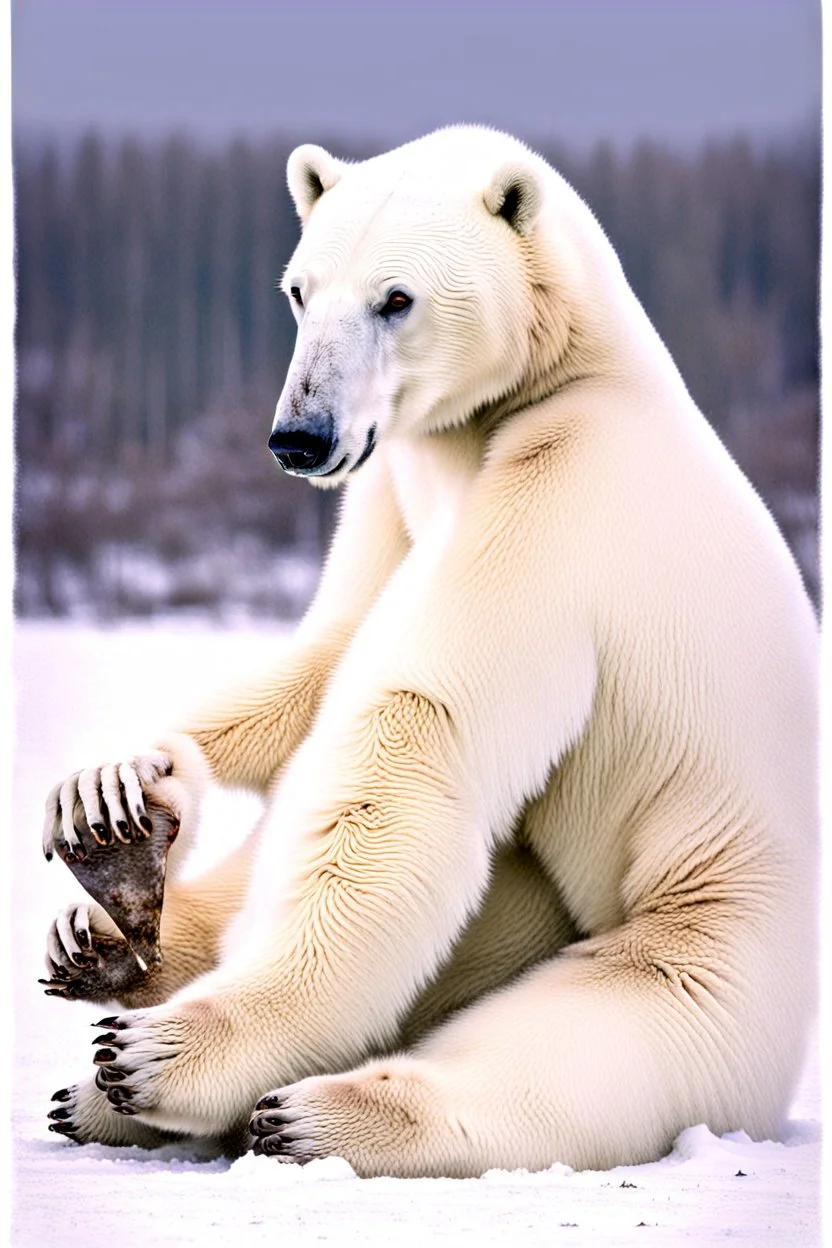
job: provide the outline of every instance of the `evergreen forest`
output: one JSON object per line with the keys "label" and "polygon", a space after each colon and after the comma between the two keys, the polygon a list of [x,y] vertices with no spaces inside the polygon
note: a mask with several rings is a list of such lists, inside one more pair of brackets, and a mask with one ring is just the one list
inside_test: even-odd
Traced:
{"label": "evergreen forest", "polygon": [[[289,137],[210,150],[180,136],[157,142],[113,141],[92,132],[71,145],[16,136],[14,155],[17,295],[16,502],[16,609],[20,615],[71,615],[101,621],[184,608],[217,615],[297,616],[309,600],[337,509],[337,496],[283,476],[265,448],[275,403],[292,349],[295,322],[276,288],[299,228],[284,182]],[[818,320],[820,157],[818,136],[803,136],[790,144],[762,149],[742,140],[710,144],[687,156],[644,142],[625,155],[603,145],[585,156],[536,145],[588,201],[617,249],[631,283],[675,358],[693,396],[773,510],[817,602]],[[372,155],[331,144],[342,156]]]}

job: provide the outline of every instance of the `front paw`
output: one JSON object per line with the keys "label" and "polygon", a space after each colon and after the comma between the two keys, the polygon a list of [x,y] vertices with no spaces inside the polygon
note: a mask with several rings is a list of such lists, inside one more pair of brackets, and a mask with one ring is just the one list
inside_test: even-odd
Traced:
{"label": "front paw", "polygon": [[148,1149],[162,1147],[178,1138],[169,1133],[161,1132],[143,1123],[136,1117],[112,1114],[110,1103],[91,1079],[78,1084],[60,1089],[50,1098],[53,1106],[47,1114],[49,1130],[78,1144],[99,1143],[111,1146],[137,1146]]}
{"label": "front paw", "polygon": [[76,818],[79,807],[95,844],[106,847],[117,841],[125,844],[148,839],[153,827],[145,803],[146,790],[160,779],[171,774],[173,762],[169,754],[161,751],[152,751],[122,763],[80,771],[55,786],[47,798],[43,836],[43,851],[49,861],[55,852],[70,864],[87,856],[88,848],[80,834]]}
{"label": "front paw", "polygon": [[[109,769],[81,773],[53,792],[47,807],[47,829],[43,844],[49,858],[54,849],[90,895],[98,901],[145,971],[161,964],[160,927],[168,852],[179,831],[179,816],[151,792],[134,794],[139,775],[149,777],[162,770],[164,755],[160,754],[158,763],[131,770],[119,769],[128,779],[124,789],[124,803],[116,807],[104,775]],[[130,963],[117,945],[83,950],[83,954],[105,953],[119,984]],[[125,805],[132,811],[129,823],[124,817]],[[71,942],[73,932],[66,930]],[[70,958],[76,951],[69,947]]]}
{"label": "front paw", "polygon": [[144,966],[100,906],[80,902],[67,907],[59,913],[48,932],[46,963],[48,978],[38,981],[45,986],[45,994],[69,1000],[81,999],[101,1003],[123,998],[127,993],[146,986],[160,973],[160,963]]}
{"label": "front paw", "polygon": [[103,1019],[98,1026],[108,1029],[93,1041],[97,1049],[95,1083],[105,1094],[113,1110],[124,1116],[140,1115],[144,1121],[167,1130],[199,1136],[221,1136],[244,1126],[253,1097],[245,1055],[245,1037],[216,1000],[209,998],[135,1011]]}

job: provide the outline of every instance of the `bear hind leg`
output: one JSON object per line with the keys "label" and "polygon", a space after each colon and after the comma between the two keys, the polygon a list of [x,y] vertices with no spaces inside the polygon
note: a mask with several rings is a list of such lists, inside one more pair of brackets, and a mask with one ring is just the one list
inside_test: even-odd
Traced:
{"label": "bear hind leg", "polygon": [[[765,1011],[788,991],[785,985],[741,975],[749,960],[724,977],[709,969],[693,933],[674,942],[677,957],[650,958],[649,950],[656,947],[656,926],[649,921],[634,923],[568,950],[454,1016],[408,1053],[377,1059],[344,1074],[308,1078],[270,1093],[258,1102],[250,1124],[256,1152],[301,1161],[332,1155],[344,1156],[359,1175],[474,1177],[492,1168],[542,1170],[559,1161],[577,1168],[605,1169],[621,1164],[638,1164],[664,1156],[683,1128],[705,1122],[716,1134],[743,1128],[756,1139],[774,1136],[800,1062],[799,1026],[792,1037],[763,1024]],[[792,1011],[796,1019],[803,1013],[797,1000]]]}

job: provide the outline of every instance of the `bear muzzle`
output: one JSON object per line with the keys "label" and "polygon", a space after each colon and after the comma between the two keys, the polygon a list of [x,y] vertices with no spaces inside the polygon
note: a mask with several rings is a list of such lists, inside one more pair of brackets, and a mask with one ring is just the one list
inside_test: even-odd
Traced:
{"label": "bear muzzle", "polygon": [[[339,455],[340,441],[334,432],[334,422],[327,416],[306,426],[286,428],[280,425],[274,426],[267,445],[284,471],[296,476],[330,477],[340,473],[350,458],[350,453]],[[368,432],[360,453],[349,466],[348,471],[352,472],[365,463],[375,449],[377,438],[377,427],[374,423]]]}
{"label": "bear muzzle", "polygon": [[267,444],[283,471],[302,476],[322,475],[341,467],[333,468],[330,463],[337,441],[334,435],[334,425],[331,417],[326,415],[318,417],[302,426],[289,428],[277,424],[272,431]]}

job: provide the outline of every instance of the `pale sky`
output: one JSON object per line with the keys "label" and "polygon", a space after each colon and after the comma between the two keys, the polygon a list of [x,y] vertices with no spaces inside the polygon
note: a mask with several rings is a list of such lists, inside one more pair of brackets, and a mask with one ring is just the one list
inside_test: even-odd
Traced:
{"label": "pale sky", "polygon": [[603,137],[624,145],[643,135],[690,148],[705,137],[746,133],[761,139],[791,134],[818,121],[820,99],[820,5],[818,0],[507,0],[424,0],[420,3],[372,0],[13,0],[13,96],[16,124],[70,135],[91,124],[112,132],[163,133],[175,128],[209,140],[279,131],[314,139],[399,140],[454,121],[488,122],[528,138],[554,139],[579,149]]}

